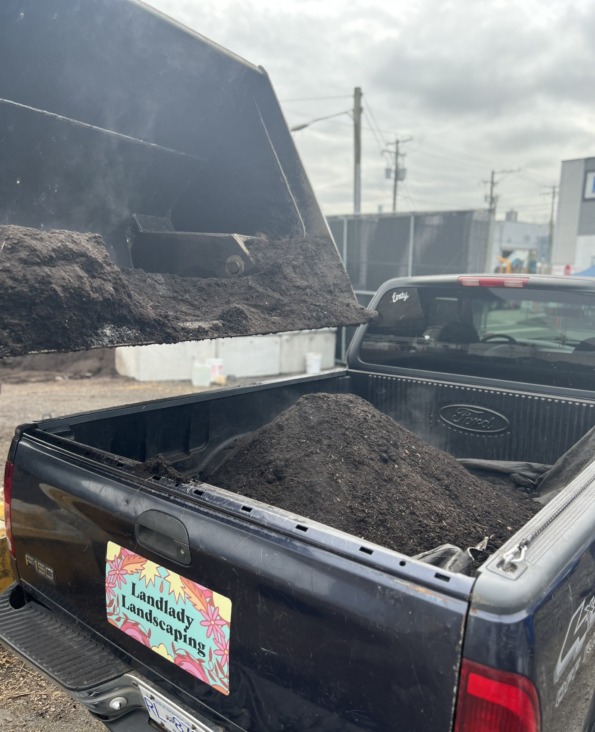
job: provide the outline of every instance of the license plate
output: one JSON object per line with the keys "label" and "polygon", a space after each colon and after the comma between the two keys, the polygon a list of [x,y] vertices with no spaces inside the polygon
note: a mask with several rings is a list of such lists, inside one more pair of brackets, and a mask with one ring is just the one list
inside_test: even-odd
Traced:
{"label": "license plate", "polygon": [[216,725],[210,726],[192,716],[159,692],[137,679],[139,689],[149,716],[159,727],[167,732],[223,732],[222,728]]}

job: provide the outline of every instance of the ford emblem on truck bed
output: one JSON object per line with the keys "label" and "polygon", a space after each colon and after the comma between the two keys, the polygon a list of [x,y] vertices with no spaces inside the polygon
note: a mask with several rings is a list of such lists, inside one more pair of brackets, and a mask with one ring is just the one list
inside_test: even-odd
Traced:
{"label": "ford emblem on truck bed", "polygon": [[509,421],[505,416],[495,411],[486,408],[463,404],[451,404],[442,407],[439,412],[440,419],[449,426],[460,430],[477,433],[490,434],[500,433],[510,428]]}

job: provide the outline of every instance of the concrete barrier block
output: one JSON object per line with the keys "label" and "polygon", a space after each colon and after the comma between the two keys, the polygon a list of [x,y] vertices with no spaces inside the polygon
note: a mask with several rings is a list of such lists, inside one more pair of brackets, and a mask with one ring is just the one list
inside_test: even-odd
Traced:
{"label": "concrete barrier block", "polygon": [[302,373],[306,371],[306,359],[308,353],[316,353],[321,355],[321,369],[328,369],[333,368],[335,364],[335,351],[336,333],[334,329],[317,330],[293,332],[282,334],[281,339],[280,374]]}
{"label": "concrete barrier block", "polygon": [[281,337],[276,335],[244,337],[221,339],[217,342],[217,355],[223,362],[223,371],[225,375],[239,378],[280,375],[280,363]]}
{"label": "concrete barrier block", "polygon": [[210,358],[216,357],[216,341],[183,342],[176,344],[166,344],[117,348],[115,361],[117,373],[141,381],[190,381],[192,376],[192,366],[195,361],[205,362]]}

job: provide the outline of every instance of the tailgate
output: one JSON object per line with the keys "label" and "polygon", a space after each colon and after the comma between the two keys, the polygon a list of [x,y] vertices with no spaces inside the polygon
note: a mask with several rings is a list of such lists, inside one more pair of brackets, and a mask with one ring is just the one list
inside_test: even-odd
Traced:
{"label": "tailgate", "polygon": [[442,571],[256,502],[241,502],[231,494],[204,484],[176,484],[167,478],[138,481],[123,470],[91,461],[91,454],[75,456],[56,446],[42,444],[33,432],[22,437],[16,452],[14,480],[20,491],[13,501],[13,529],[20,579],[25,588],[50,607],[69,613],[109,646],[121,648],[141,672],[153,676],[171,697],[193,698],[196,711],[208,709],[246,730],[450,730],[471,579]]}

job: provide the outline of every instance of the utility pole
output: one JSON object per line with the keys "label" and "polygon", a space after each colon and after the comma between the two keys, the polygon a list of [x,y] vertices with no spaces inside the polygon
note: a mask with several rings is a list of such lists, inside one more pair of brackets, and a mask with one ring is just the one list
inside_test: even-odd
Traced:
{"label": "utility pole", "polygon": [[354,214],[358,216],[361,212],[361,146],[362,114],[363,110],[362,103],[362,91],[360,87],[355,87],[354,92],[354,105],[353,110],[354,132]]}
{"label": "utility pole", "polygon": [[399,178],[399,150],[400,140],[397,138],[395,141],[395,147],[394,170],[393,191],[392,212],[396,214],[397,204],[398,180]]}
{"label": "utility pole", "polygon": [[395,173],[393,183],[393,213],[397,213],[397,190],[399,183],[399,143],[401,142],[398,137],[395,141]]}
{"label": "utility pole", "polygon": [[551,273],[551,269],[553,252],[554,224],[555,206],[557,191],[557,185],[551,185],[551,204],[549,226],[548,248],[546,260],[546,265]]}
{"label": "utility pole", "polygon": [[489,211],[495,213],[497,201],[495,194],[495,187],[497,184],[495,179],[496,171],[492,169],[489,183],[488,206]]}
{"label": "utility pole", "polygon": [[[400,145],[413,140],[413,138],[411,137],[400,139],[396,137],[394,144],[395,148],[394,157],[393,184],[393,189],[392,212],[396,214],[397,208],[398,183],[401,179],[401,174],[400,159],[403,155],[400,151]],[[388,150],[384,152],[389,152]]]}
{"label": "utility pole", "polygon": [[486,184],[489,184],[489,194],[485,197],[488,204],[488,238],[484,268],[486,272],[490,272],[492,261],[493,247],[494,225],[498,198],[495,192],[496,187],[500,181],[496,180],[496,175],[506,175],[519,172],[520,169],[492,171],[489,181],[482,181]]}

